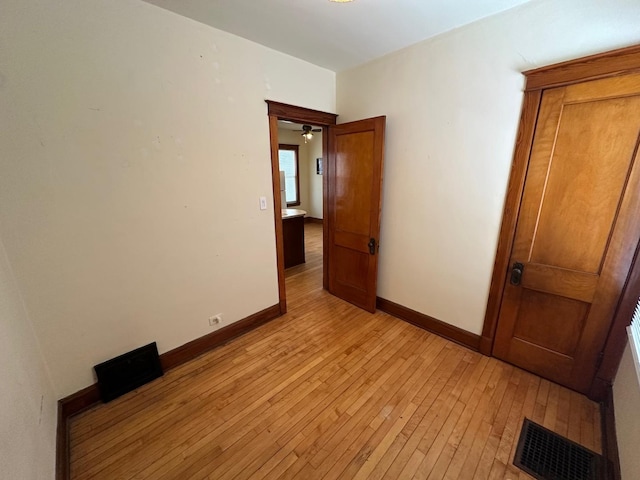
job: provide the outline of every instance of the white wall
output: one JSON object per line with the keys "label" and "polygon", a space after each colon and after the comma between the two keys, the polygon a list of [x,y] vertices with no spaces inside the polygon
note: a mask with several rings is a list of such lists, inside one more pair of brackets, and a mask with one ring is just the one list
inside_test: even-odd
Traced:
{"label": "white wall", "polygon": [[0,477],[8,479],[54,479],[55,456],[56,398],[31,323],[27,315],[2,243],[0,240],[0,366]]}
{"label": "white wall", "polygon": [[305,144],[304,140],[299,132],[289,130],[280,128],[278,133],[279,137],[279,143],[297,145],[299,145],[299,162],[300,170],[299,174],[300,190],[300,198],[301,202],[300,206],[296,207],[306,211],[308,217],[323,219],[323,203],[322,176],[316,174],[316,158],[322,157],[322,132],[315,132],[312,140]]}
{"label": "white wall", "polygon": [[316,174],[316,158],[323,158],[322,143],[323,143],[322,132],[317,132],[314,136],[313,142],[311,144],[308,152],[309,172],[309,216],[318,219],[323,219],[323,175]]}
{"label": "white wall", "polygon": [[528,69],[640,42],[640,3],[636,0],[544,0],[536,1],[410,47],[357,68],[339,73],[337,77],[337,110],[341,122],[387,114],[387,128],[378,295],[479,335],[482,328],[504,199],[521,105],[524,77],[519,73]]}
{"label": "white wall", "polygon": [[622,480],[640,479],[640,455],[638,455],[638,445],[640,445],[640,417],[637,412],[640,407],[640,389],[631,351],[628,344],[624,352],[614,383],[613,388],[617,438],[619,451]]}
{"label": "white wall", "polygon": [[[210,332],[208,316],[223,312],[223,326],[278,303],[266,98],[330,112],[335,110],[335,74],[329,71],[137,0],[68,0],[63,2],[4,0],[0,18],[0,232],[52,376],[57,397],[66,396],[94,382],[92,365],[155,339],[161,353]],[[270,198],[268,211],[259,211],[260,195]]]}

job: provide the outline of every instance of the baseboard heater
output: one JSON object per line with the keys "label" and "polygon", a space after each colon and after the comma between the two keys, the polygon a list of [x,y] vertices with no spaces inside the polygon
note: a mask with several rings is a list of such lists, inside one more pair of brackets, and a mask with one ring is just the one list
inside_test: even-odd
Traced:
{"label": "baseboard heater", "polygon": [[106,403],[147,383],[163,375],[163,371],[161,366],[156,343],[154,342],[94,366],[98,381],[98,386],[102,401]]}

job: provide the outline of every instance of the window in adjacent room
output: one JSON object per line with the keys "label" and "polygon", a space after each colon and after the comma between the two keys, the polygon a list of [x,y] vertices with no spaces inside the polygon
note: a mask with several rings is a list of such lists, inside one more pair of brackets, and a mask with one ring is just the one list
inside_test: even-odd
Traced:
{"label": "window in adjacent room", "polygon": [[288,207],[296,206],[300,205],[299,176],[298,145],[291,145],[279,144],[279,167],[280,171],[284,171],[285,183],[285,192],[286,202]]}
{"label": "window in adjacent room", "polygon": [[629,340],[638,379],[640,385],[640,298],[636,304],[636,308],[630,324],[627,328],[629,336]]}

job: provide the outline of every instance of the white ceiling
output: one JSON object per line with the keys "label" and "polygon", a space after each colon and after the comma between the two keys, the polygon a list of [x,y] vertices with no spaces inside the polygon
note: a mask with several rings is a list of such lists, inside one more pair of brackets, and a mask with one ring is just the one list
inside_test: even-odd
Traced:
{"label": "white ceiling", "polygon": [[217,28],[237,35],[337,72],[360,64],[452,29],[530,1],[526,0],[355,0],[350,3],[335,3],[328,0],[145,0],[148,2]]}
{"label": "white ceiling", "polygon": [[278,127],[279,129],[288,130],[301,130],[302,128],[302,124],[298,124],[293,122],[278,120]]}
{"label": "white ceiling", "polygon": [[[289,121],[278,120],[278,127],[279,129],[288,130],[292,130],[296,131],[298,130],[302,131],[302,128],[303,124],[301,124]],[[311,125],[313,129],[319,128],[321,128],[320,127],[313,125]]]}

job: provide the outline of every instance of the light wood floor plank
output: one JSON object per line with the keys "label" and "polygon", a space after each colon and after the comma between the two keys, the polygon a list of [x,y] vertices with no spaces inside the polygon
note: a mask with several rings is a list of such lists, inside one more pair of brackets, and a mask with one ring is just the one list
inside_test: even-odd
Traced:
{"label": "light wood floor plank", "polygon": [[440,421],[444,421],[453,407],[452,403],[447,401],[451,392],[467,366],[466,362],[461,362],[454,350],[453,354],[449,354],[447,359],[436,383],[424,400],[421,406],[416,413],[414,422],[409,423],[398,438],[402,444],[399,451],[392,449],[388,451],[390,463],[384,461],[379,463],[379,467],[386,469],[382,476],[374,471],[373,478],[399,478],[400,473],[406,469],[410,469],[410,460],[413,456],[413,463],[419,464],[424,457],[423,453],[417,449],[420,443],[428,432],[435,433],[439,430]]}
{"label": "light wood floor plank", "polygon": [[497,402],[493,397],[503,391],[496,388],[501,372],[494,364],[491,373],[491,378],[484,384],[482,389],[476,388],[477,393],[473,398],[478,400],[468,404],[465,413],[464,422],[459,426],[460,434],[451,437],[450,444],[454,448],[453,455],[445,473],[441,478],[459,479],[464,472],[470,479],[478,463],[487,438],[491,431],[491,424],[489,423],[494,416]]}
{"label": "light wood floor plank", "polygon": [[492,358],[482,356],[379,311],[371,315],[322,291],[322,225],[306,225],[307,263],[286,271],[288,314],[166,373],[163,377],[105,405],[97,405],[70,420],[71,479],[168,479],[300,479],[348,480],[413,478],[418,479],[532,479],[511,464],[525,416],[595,451],[601,452],[599,407],[581,395]]}

